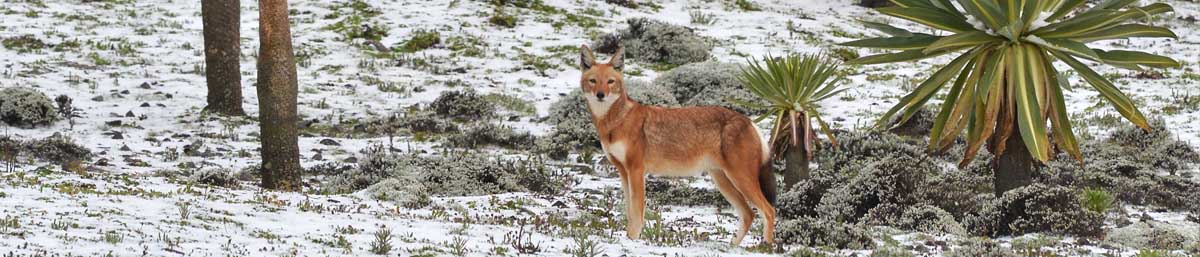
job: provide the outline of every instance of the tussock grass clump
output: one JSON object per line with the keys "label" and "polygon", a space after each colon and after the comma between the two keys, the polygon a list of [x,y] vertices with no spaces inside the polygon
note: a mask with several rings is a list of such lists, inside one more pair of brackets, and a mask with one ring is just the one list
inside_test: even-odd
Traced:
{"label": "tussock grass clump", "polygon": [[0,121],[11,126],[29,128],[49,125],[54,122],[60,120],[59,114],[57,108],[54,103],[49,97],[33,88],[23,87],[7,87],[0,90]]}
{"label": "tussock grass clump", "polygon": [[429,30],[416,30],[411,33],[411,37],[395,50],[406,53],[413,53],[427,49],[441,43],[441,35],[437,31]]}
{"label": "tussock grass clump", "polygon": [[31,35],[21,35],[23,36],[18,36],[7,38],[0,40],[0,45],[4,45],[4,48],[17,51],[19,53],[26,53],[40,50],[46,48],[48,45],[41,40]]}

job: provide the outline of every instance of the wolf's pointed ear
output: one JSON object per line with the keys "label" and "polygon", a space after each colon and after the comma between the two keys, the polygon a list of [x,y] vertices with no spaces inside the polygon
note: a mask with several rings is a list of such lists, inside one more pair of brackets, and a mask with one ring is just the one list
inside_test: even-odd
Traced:
{"label": "wolf's pointed ear", "polygon": [[609,62],[609,64],[611,64],[614,69],[618,70],[622,70],[623,66],[624,58],[624,51],[623,47],[618,47],[617,51],[614,53]]}
{"label": "wolf's pointed ear", "polygon": [[580,47],[580,63],[579,63],[581,70],[587,70],[591,68],[595,63],[595,57],[593,51],[585,44]]}

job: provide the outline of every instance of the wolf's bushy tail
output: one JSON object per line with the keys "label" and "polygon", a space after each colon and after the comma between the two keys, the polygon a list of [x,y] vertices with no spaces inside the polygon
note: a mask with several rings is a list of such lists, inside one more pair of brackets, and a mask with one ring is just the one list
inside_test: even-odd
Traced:
{"label": "wolf's bushy tail", "polygon": [[770,204],[774,207],[776,204],[778,190],[777,186],[778,182],[774,173],[774,165],[769,161],[764,163],[760,166],[759,183],[761,191]]}

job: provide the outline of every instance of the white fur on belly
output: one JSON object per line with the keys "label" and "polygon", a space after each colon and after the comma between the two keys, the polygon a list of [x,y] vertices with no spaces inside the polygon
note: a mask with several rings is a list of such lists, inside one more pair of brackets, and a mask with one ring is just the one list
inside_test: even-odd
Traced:
{"label": "white fur on belly", "polygon": [[709,171],[720,169],[714,160],[711,156],[705,156],[690,163],[669,162],[657,163],[648,163],[647,172],[654,175],[674,177],[682,177],[697,176]]}

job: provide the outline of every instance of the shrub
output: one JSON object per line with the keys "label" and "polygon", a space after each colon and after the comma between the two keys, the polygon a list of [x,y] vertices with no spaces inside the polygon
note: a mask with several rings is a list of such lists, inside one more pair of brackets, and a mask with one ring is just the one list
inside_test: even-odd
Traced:
{"label": "shrub", "polygon": [[1018,256],[1015,252],[1008,248],[1004,247],[992,240],[987,238],[971,238],[960,241],[959,246],[952,248],[944,254],[949,257],[1014,257]]}
{"label": "shrub", "polygon": [[0,89],[0,121],[12,126],[28,128],[47,125],[60,119],[58,115],[57,109],[52,101],[44,94],[34,89],[25,87],[9,87]]}
{"label": "shrub", "polygon": [[[553,129],[537,146],[538,151],[545,154],[553,159],[560,160],[565,159],[571,152],[584,151],[598,151],[600,146],[592,120],[592,116],[587,107],[581,90],[573,90],[572,92],[561,98],[550,106],[549,115],[546,119],[547,123],[554,125]],[[669,90],[660,86],[648,83],[643,80],[630,79],[625,81],[625,86],[629,98],[643,104],[661,106],[679,106]]]}
{"label": "shrub", "polygon": [[1029,233],[1044,232],[1064,234],[1096,238],[1102,234],[1103,215],[1089,211],[1082,207],[1076,190],[1061,186],[1049,186],[1042,184],[1033,184],[1008,191],[1001,197],[994,201],[995,205],[983,207],[976,217],[968,219],[968,226],[972,227],[973,232],[988,236],[1005,235],[1019,235]]}
{"label": "shrub", "polygon": [[646,185],[647,196],[651,198],[654,203],[666,205],[689,206],[701,206],[705,207],[720,206],[730,206],[724,198],[722,194],[717,190],[712,188],[700,188],[689,186],[686,180],[674,179],[669,179],[651,178]]}
{"label": "shrub", "polygon": [[855,225],[839,221],[816,218],[803,217],[784,221],[778,223],[776,235],[780,243],[787,244],[794,244],[813,247],[828,247],[838,249],[866,249],[873,248],[874,244],[865,228]]}
{"label": "shrub", "polygon": [[859,173],[843,185],[831,188],[822,199],[817,208],[818,213],[829,215],[834,219],[855,222],[865,215],[872,209],[881,204],[886,203],[908,206],[919,202],[917,191],[918,187],[924,182],[925,176],[935,171],[936,164],[927,160],[921,160],[910,157],[889,157],[855,168],[844,170]]}
{"label": "shrub", "polygon": [[793,219],[801,217],[817,217],[817,212],[815,208],[819,203],[826,190],[810,179],[800,181],[778,197],[776,205],[777,215],[782,219]]}
{"label": "shrub", "polygon": [[737,104],[729,99],[764,105],[768,105],[764,100],[746,89],[738,79],[741,67],[735,64],[716,62],[706,62],[684,65],[664,73],[654,80],[654,84],[670,89],[676,100],[684,106],[718,106],[725,107],[746,115],[754,115],[761,114],[763,110],[756,110]]}
{"label": "shrub", "polygon": [[437,31],[427,30],[415,30],[409,40],[405,41],[397,50],[401,52],[412,53],[427,49],[442,42],[440,35]]}
{"label": "shrub", "polygon": [[471,89],[461,91],[443,91],[433,102],[429,104],[429,109],[433,110],[437,115],[448,118],[472,120],[493,117],[496,113],[496,108],[483,97]]}
{"label": "shrub", "polygon": [[26,53],[39,50],[47,47],[47,44],[32,35],[23,35],[21,36],[11,37],[0,40],[0,45],[3,45],[7,49],[13,50],[19,53]]}
{"label": "shrub", "polygon": [[1151,122],[1154,129],[1148,132],[1133,126],[1125,125],[1115,130],[1106,138],[1085,143],[1082,148],[1084,152],[1086,166],[1081,168],[1077,162],[1064,158],[1049,163],[1047,183],[1090,188],[1102,188],[1113,193],[1116,198],[1122,202],[1138,205],[1150,205],[1176,210],[1200,211],[1200,183],[1172,174],[1200,162],[1200,158],[1190,145],[1178,139],[1165,129],[1165,124],[1160,118]]}
{"label": "shrub", "polygon": [[502,27],[507,28],[514,28],[517,24],[517,18],[514,16],[503,12],[502,9],[497,8],[493,14],[488,20],[491,24]]}
{"label": "shrub", "polygon": [[71,162],[88,160],[93,156],[88,148],[77,144],[69,137],[57,133],[44,139],[28,140],[21,140],[5,136],[0,136],[0,151],[13,151],[12,156],[22,156],[40,161],[48,162],[56,164],[67,164]]}
{"label": "shrub", "polygon": [[1183,249],[1189,238],[1170,226],[1162,223],[1150,222],[1139,222],[1130,225],[1114,229],[1109,233],[1105,239],[1106,242],[1130,248],[1149,249]]}
{"label": "shrub", "polygon": [[188,178],[190,182],[201,184],[219,187],[232,188],[236,188],[240,187],[238,180],[233,171],[226,168],[210,168],[208,169],[203,169],[193,172]]}
{"label": "shrub", "polygon": [[528,131],[518,132],[510,127],[491,123],[481,122],[466,129],[461,133],[452,134],[448,139],[450,145],[457,147],[470,148],[474,149],[482,146],[489,145],[502,147],[510,149],[527,149],[535,143],[535,138]]}
{"label": "shrub", "polygon": [[416,209],[426,207],[432,203],[432,199],[427,190],[420,182],[410,177],[407,176],[403,177],[398,177],[388,178],[365,189],[366,194],[374,199],[384,201],[390,201],[406,208]]}
{"label": "shrub", "polygon": [[[430,156],[426,157],[407,154],[391,154],[377,149],[367,151],[360,160],[358,169],[340,174],[329,180],[324,187],[324,191],[332,193],[346,193],[364,189],[379,182],[392,178],[399,179],[403,183],[410,180],[418,182],[428,194],[436,196],[461,196],[495,194],[510,192],[532,192],[546,194],[558,193],[565,189],[568,181],[546,169],[543,163],[537,160],[498,160],[486,155],[467,153],[450,153],[444,156]],[[374,193],[384,192],[388,189],[397,189],[395,185],[381,185]]]}
{"label": "shrub", "polygon": [[627,21],[628,27],[614,34],[604,35],[593,43],[594,49],[598,52],[609,54],[615,53],[618,46],[623,46],[630,60],[673,65],[681,65],[689,63],[705,61],[709,59],[712,47],[706,38],[698,35],[688,28],[659,21],[642,18],[632,18]]}
{"label": "shrub", "polygon": [[966,234],[966,229],[959,223],[954,218],[951,214],[935,206],[924,204],[920,204],[907,208],[901,215],[898,221],[899,227],[904,229],[920,231],[925,233],[961,235]]}

